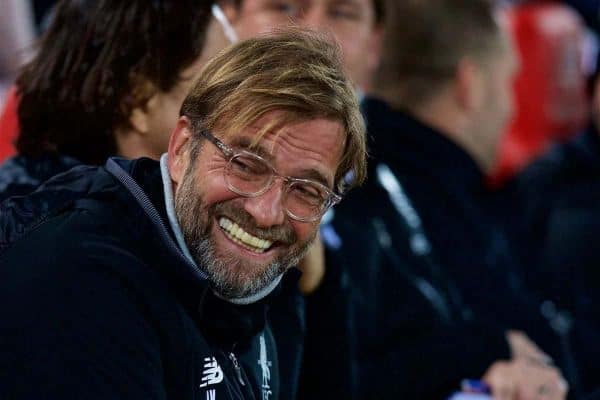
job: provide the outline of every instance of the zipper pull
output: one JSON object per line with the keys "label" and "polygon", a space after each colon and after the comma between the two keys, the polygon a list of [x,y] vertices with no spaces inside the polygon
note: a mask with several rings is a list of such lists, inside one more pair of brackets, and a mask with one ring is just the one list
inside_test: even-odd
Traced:
{"label": "zipper pull", "polygon": [[242,375],[241,368],[237,359],[234,353],[230,351],[229,356],[229,358],[231,361],[234,367],[237,377],[239,381],[242,386],[245,386],[245,383],[242,377]]}

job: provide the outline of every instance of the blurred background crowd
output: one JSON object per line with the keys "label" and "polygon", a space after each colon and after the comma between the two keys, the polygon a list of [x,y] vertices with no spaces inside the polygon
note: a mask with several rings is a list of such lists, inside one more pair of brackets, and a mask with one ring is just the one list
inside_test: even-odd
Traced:
{"label": "blurred background crowd", "polygon": [[[600,244],[600,100],[599,57],[600,1],[370,0],[232,0],[212,1],[111,0],[1,0],[0,23],[0,199],[29,193],[49,178],[78,164],[101,164],[109,155],[158,158],[165,150],[183,99],[202,65],[226,45],[292,23],[331,33],[342,49],[345,65],[360,97],[369,137],[369,176],[366,184],[350,193],[323,221],[320,241],[302,264],[301,295],[292,294],[274,315],[282,371],[290,364],[302,365],[300,376],[288,376],[281,398],[443,399],[459,389],[463,379],[478,379],[490,385],[498,399],[561,398],[600,399]],[[182,17],[185,7],[197,5],[199,14]],[[303,336],[301,348],[289,337]]]}

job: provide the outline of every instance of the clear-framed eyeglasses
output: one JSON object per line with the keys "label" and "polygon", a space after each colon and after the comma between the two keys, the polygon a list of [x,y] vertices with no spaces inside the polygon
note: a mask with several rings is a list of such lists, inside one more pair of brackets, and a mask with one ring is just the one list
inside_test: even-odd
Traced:
{"label": "clear-framed eyeglasses", "polygon": [[329,208],[341,201],[342,197],[321,183],[308,179],[303,179],[280,175],[268,161],[259,155],[246,150],[234,150],[213,135],[208,131],[203,129],[199,133],[216,146],[223,154],[227,162],[224,173],[225,181],[230,191],[245,197],[256,197],[262,195],[270,189],[278,177],[284,181],[282,203],[284,210],[289,217],[302,222],[313,222],[319,220]]}

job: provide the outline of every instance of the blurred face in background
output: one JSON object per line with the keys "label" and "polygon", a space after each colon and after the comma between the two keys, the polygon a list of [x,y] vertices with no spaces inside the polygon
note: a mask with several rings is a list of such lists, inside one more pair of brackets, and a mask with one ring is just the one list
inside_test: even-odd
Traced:
{"label": "blurred face in background", "polygon": [[133,109],[130,118],[131,131],[122,131],[117,136],[119,154],[128,158],[136,158],[144,156],[159,159],[168,147],[169,138],[179,118],[179,113],[182,103],[205,64],[219,52],[230,44],[230,40],[224,36],[222,25],[213,17],[206,32],[205,42],[200,56],[188,67],[183,70],[175,84],[167,91],[157,91],[143,107]]}
{"label": "blurred face in background", "polygon": [[370,78],[378,64],[382,30],[381,25],[377,23],[373,0],[242,0],[237,6],[233,0],[222,2],[221,7],[240,39],[247,39],[272,30],[274,28],[291,24],[296,24],[332,34],[341,46],[345,68],[355,85],[364,90],[368,88]]}
{"label": "blurred face in background", "polygon": [[179,111],[182,103],[205,62],[201,56],[192,65],[183,71],[175,85],[168,91],[159,91],[150,98],[145,107],[134,109],[132,115],[133,125],[144,140],[144,145],[136,147],[128,151],[131,153],[126,155],[132,158],[140,156],[148,156],[158,160],[167,148],[170,135],[175,126],[179,116]]}
{"label": "blurred face in background", "polygon": [[478,107],[474,110],[469,130],[472,137],[477,141],[484,169],[491,169],[495,161],[500,139],[506,129],[514,114],[514,82],[519,66],[518,56],[508,35],[502,34],[498,47],[488,55],[480,65],[482,78],[479,90],[481,100]]}

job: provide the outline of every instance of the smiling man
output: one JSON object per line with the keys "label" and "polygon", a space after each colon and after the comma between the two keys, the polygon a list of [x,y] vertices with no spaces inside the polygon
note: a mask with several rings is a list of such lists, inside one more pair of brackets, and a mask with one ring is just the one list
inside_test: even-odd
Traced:
{"label": "smiling man", "polygon": [[29,197],[10,198],[0,206],[0,352],[0,392],[11,398],[128,398],[279,399],[278,354],[265,315],[283,273],[298,261],[314,238],[321,216],[338,200],[344,175],[352,171],[360,182],[365,176],[364,126],[351,85],[343,73],[337,49],[315,33],[290,31],[237,44],[208,64],[182,106],[181,115],[162,161],[109,159],[104,167],[80,167],[54,178]]}
{"label": "smiling man", "polygon": [[[195,150],[195,162],[191,164],[185,152],[186,146],[194,146],[189,120],[183,119],[172,137],[170,149],[170,171],[177,188],[175,203],[179,223],[194,259],[199,260],[222,295],[237,298],[255,294],[276,280],[291,265],[296,265],[315,237],[315,223],[329,206],[339,201],[339,196],[332,191],[335,171],[341,156],[340,143],[344,142],[344,129],[338,121],[323,118],[281,126],[281,121],[274,126],[274,122],[287,117],[284,113],[272,111],[235,135],[229,146],[206,130],[199,129],[202,136],[214,145],[201,151]],[[275,130],[259,133],[264,126],[272,126]],[[260,143],[253,145],[256,135],[263,135]],[[198,218],[203,228],[198,230]]]}

